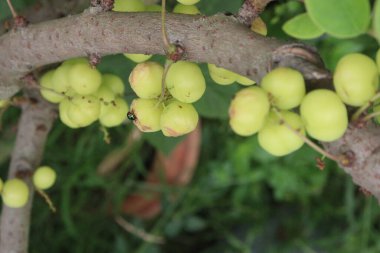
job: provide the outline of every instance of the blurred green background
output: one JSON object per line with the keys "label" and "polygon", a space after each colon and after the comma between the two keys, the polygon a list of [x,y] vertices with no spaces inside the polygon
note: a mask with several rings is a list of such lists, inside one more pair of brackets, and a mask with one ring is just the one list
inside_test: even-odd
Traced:
{"label": "blurred green background", "polygon": [[[165,138],[160,134],[144,134],[142,139],[134,143],[130,153],[116,171],[102,177],[95,171],[106,155],[125,146],[126,141],[131,132],[132,124],[127,124],[110,130],[111,144],[106,144],[98,125],[73,131],[56,121],[47,143],[43,163],[57,168],[58,182],[48,193],[58,209],[57,214],[52,214],[43,199],[36,195],[33,207],[30,240],[30,253],[72,252],[121,253],[127,252],[146,253],[197,252],[208,253],[251,252],[303,252],[370,253],[380,252],[380,210],[376,200],[361,193],[348,176],[332,162],[327,161],[324,171],[317,169],[315,159],[318,155],[306,146],[292,155],[281,158],[272,157],[259,147],[256,137],[245,138],[234,135],[228,126],[227,109],[231,98],[240,87],[236,84],[225,87],[217,85],[210,80],[204,64],[200,64],[208,82],[206,95],[195,104],[202,118],[202,139],[200,159],[192,182],[184,187],[163,186],[156,189],[163,194],[161,214],[155,219],[146,221],[130,216],[122,216],[136,227],[167,239],[164,245],[151,244],[124,230],[115,223],[113,215],[119,214],[122,201],[135,190],[148,188],[143,180],[148,173],[156,149],[168,154],[181,139]],[[340,57],[351,52],[364,52],[372,57],[378,46],[374,39],[366,35],[351,39],[338,39],[326,36],[306,42],[317,47],[329,68],[333,69]],[[281,28],[283,23],[295,15],[304,12],[303,4],[298,1],[283,1],[271,4],[262,16],[268,26],[269,35],[290,41]],[[2,179],[6,177],[18,119],[20,111],[12,107],[2,118],[3,128],[0,134],[0,172]],[[120,55],[105,57],[99,67],[102,72],[119,74],[128,86],[128,75],[135,64]],[[197,6],[206,15],[222,12],[236,12],[243,1],[219,0],[203,0]],[[31,0],[12,0],[17,9],[21,10],[36,2]],[[9,15],[5,0],[0,2],[0,20],[6,19]],[[164,57],[154,56],[153,60],[164,62]],[[130,103],[133,94],[127,89],[127,98]],[[173,6],[174,1],[169,1],[169,7]]]}

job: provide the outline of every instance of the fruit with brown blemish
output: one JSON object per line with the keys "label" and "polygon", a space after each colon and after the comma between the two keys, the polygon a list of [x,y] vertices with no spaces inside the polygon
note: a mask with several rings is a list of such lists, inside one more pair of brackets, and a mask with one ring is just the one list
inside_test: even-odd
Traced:
{"label": "fruit with brown blemish", "polygon": [[155,62],[151,61],[137,64],[130,74],[129,80],[131,87],[138,97],[148,99],[156,98],[160,96],[162,87],[162,79],[164,68],[160,64]]}
{"label": "fruit with brown blemish", "polygon": [[100,111],[99,120],[102,125],[106,127],[114,127],[119,125],[123,123],[126,118],[129,108],[128,104],[127,103],[124,99],[120,97],[116,97],[114,101],[110,103],[106,104],[102,103],[100,109]]}
{"label": "fruit with brown blemish", "polygon": [[162,103],[159,103],[158,99],[145,99],[137,98],[132,101],[131,108],[132,113],[133,111],[134,118],[133,122],[141,132],[155,132],[161,130],[160,121],[162,112],[164,108]]}

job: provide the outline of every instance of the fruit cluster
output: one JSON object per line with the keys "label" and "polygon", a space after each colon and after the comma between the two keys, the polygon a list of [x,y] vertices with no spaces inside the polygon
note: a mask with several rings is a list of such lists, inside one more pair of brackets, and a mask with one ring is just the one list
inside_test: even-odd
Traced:
{"label": "fruit cluster", "polygon": [[40,78],[41,92],[42,96],[47,100],[53,103],[59,103],[59,115],[62,122],[72,128],[86,127],[99,119],[100,123],[106,127],[112,127],[120,125],[125,119],[129,108],[127,103],[122,97],[125,87],[123,81],[117,76],[110,74],[101,74],[97,69],[90,65],[87,59],[83,58],[76,58],[65,61],[57,69],[48,71]]}
{"label": "fruit cluster", "polygon": [[[8,179],[4,184],[0,178],[0,191],[2,196],[3,202],[6,206],[13,208],[19,208],[24,206],[28,202],[29,196],[29,189],[26,183],[22,180],[18,178]],[[35,171],[33,175],[33,184],[37,190],[44,190],[48,189],[55,183],[56,179],[56,174],[54,170],[50,167],[46,166],[42,166]]]}

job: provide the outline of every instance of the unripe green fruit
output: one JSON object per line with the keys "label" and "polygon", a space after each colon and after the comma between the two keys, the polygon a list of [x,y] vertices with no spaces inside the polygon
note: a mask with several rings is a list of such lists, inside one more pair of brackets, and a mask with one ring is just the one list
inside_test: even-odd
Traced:
{"label": "unripe green fruit", "polygon": [[226,69],[219,67],[218,67],[214,64],[208,64],[208,68],[210,76],[217,84],[224,85],[228,85],[234,83],[236,80],[238,75],[235,73]]}
{"label": "unripe green fruit", "polygon": [[70,102],[70,106],[68,108],[67,115],[71,122],[82,127],[88,126],[97,120],[100,114],[100,103],[97,97],[89,95],[87,96],[83,96],[77,95],[72,98]]}
{"label": "unripe green fruit", "polygon": [[236,82],[237,82],[242,85],[247,86],[249,86],[255,84],[256,82],[246,77],[241,75],[237,75]]}
{"label": "unripe green fruit", "polygon": [[145,11],[148,12],[160,12],[162,8],[160,5],[156,4],[151,4],[153,5],[148,5],[145,7]]}
{"label": "unripe green fruit", "polygon": [[10,100],[0,99],[0,109],[6,107],[8,105],[9,101]]}
{"label": "unripe green fruit", "polygon": [[114,6],[113,11],[122,12],[141,12],[145,10],[145,6],[144,3],[140,0],[115,0],[114,2]]}
{"label": "unripe green fruit", "polygon": [[376,56],[376,60],[379,73],[380,73],[380,48],[377,52]]}
{"label": "unripe green fruit", "polygon": [[362,54],[354,53],[345,56],[339,61],[334,74],[334,86],[339,96],[343,101],[345,103],[352,106],[361,106],[368,102],[375,94],[379,86],[379,79],[377,66],[373,60],[367,56]]}
{"label": "unripe green fruit", "polygon": [[176,5],[173,10],[173,13],[185,14],[194,15],[200,14],[200,12],[198,8],[194,5],[188,5],[180,4],[180,3]]}
{"label": "unripe green fruit", "polygon": [[202,72],[200,68],[197,64],[191,62],[183,61],[179,61],[172,64],[168,71],[166,78],[166,86],[171,95],[175,98],[181,102],[188,103],[192,103],[200,99],[204,93],[206,88],[206,83]]}
{"label": "unripe green fruit", "polygon": [[197,3],[201,0],[176,0],[180,3],[186,5],[192,5]]}
{"label": "unripe green fruit", "polygon": [[152,98],[156,98],[161,95],[162,83],[162,78],[164,69],[159,63],[153,62],[147,62],[143,63],[137,64],[130,74],[129,80],[131,87],[136,94],[141,98],[151,99]]}
{"label": "unripe green fruit", "polygon": [[54,70],[49,70],[51,71],[46,72],[41,78],[39,82],[41,87],[40,92],[42,96],[43,97],[48,101],[52,103],[58,103],[62,101],[65,97],[63,94],[58,94],[57,92],[51,91],[54,89],[53,86],[52,78],[54,73]]}
{"label": "unripe green fruit", "polygon": [[97,91],[93,95],[99,99],[101,103],[109,103],[114,100],[115,100],[116,96],[117,96],[109,87],[105,85],[101,85]]}
{"label": "unripe green fruit", "polygon": [[258,134],[258,140],[261,147],[269,153],[275,156],[283,156],[291,153],[301,148],[304,143],[302,139],[286,126],[283,124],[282,119],[295,130],[300,132],[301,134],[305,135],[305,131],[303,125],[301,117],[297,114],[293,112],[287,111],[280,111],[281,118],[274,112],[270,112],[267,117],[264,125]]}
{"label": "unripe green fruit", "polygon": [[68,76],[69,76],[69,70],[71,69],[72,65],[70,64],[63,64],[57,68],[54,72],[52,76],[52,82],[53,88],[56,92],[61,93],[67,92],[71,87]]}
{"label": "unripe green fruit", "polygon": [[100,86],[102,81],[102,77],[100,73],[96,68],[93,68],[88,64],[79,63],[81,64],[76,64],[71,67],[68,73],[68,79],[71,86],[73,90],[77,93],[81,95],[87,95],[95,93]]}
{"label": "unripe green fruit", "polygon": [[103,74],[102,77],[102,85],[104,85],[108,87],[117,95],[123,95],[125,91],[125,87],[124,83],[121,78],[116,75],[110,74]]}
{"label": "unripe green fruit", "polygon": [[80,57],[75,58],[69,59],[63,62],[62,65],[66,66],[67,65],[74,66],[72,65],[81,64],[89,64],[89,62],[88,58]]}
{"label": "unripe green fruit", "polygon": [[288,68],[280,67],[275,69],[270,72],[262,79],[261,83],[261,87],[269,93],[272,97],[273,101],[273,105],[280,109],[284,110],[288,110],[297,107],[301,102],[306,92],[304,79],[301,73],[295,70]]}
{"label": "unripe green fruit", "polygon": [[51,167],[47,166],[41,166],[34,172],[33,177],[33,183],[36,188],[43,190],[50,188],[55,182],[56,180],[56,173]]}
{"label": "unripe green fruit", "polygon": [[15,178],[6,181],[3,188],[2,195],[3,201],[6,206],[13,208],[18,208],[22,207],[27,203],[29,196],[29,189],[25,182],[19,179]]}
{"label": "unripe green fruit", "polygon": [[133,122],[139,129],[140,131],[145,132],[155,132],[161,130],[160,121],[162,112],[164,107],[162,103],[159,103],[158,99],[143,99],[139,98],[133,100],[131,106],[131,110],[136,118]]}
{"label": "unripe green fruit", "polygon": [[258,132],[262,127],[265,121],[265,119],[270,109],[270,105],[268,95],[262,88],[256,86],[243,89],[239,91],[231,102],[229,109],[229,115],[230,119],[229,123],[233,131],[237,134],[243,136],[249,136],[254,134]]}
{"label": "unripe green fruit", "polygon": [[61,121],[67,126],[74,129],[81,127],[77,124],[72,122],[70,118],[68,116],[68,111],[71,104],[70,100],[66,98],[64,100],[63,99],[59,105],[59,116]]}
{"label": "unripe green fruit", "polygon": [[124,56],[129,59],[133,61],[133,62],[140,63],[144,62],[148,60],[152,57],[152,55],[138,54],[129,54],[125,53]]}
{"label": "unripe green fruit", "polygon": [[300,107],[300,111],[307,133],[312,137],[318,140],[330,142],[339,139],[343,135],[347,128],[348,122],[347,109],[337,94],[329,90],[319,89],[321,90],[314,90],[306,95],[303,100]]}
{"label": "unripe green fruit", "polygon": [[162,131],[165,136],[171,137],[175,137],[183,135],[192,132],[196,127],[198,123],[199,118],[198,114],[193,105],[181,102],[174,99],[170,101],[164,108],[161,115],[160,124]]}
{"label": "unripe green fruit", "polygon": [[129,110],[128,104],[127,104],[125,100],[119,97],[112,102],[107,105],[102,104],[101,107],[101,112],[99,116],[99,120],[102,125],[106,127],[114,127],[119,125],[123,123]]}

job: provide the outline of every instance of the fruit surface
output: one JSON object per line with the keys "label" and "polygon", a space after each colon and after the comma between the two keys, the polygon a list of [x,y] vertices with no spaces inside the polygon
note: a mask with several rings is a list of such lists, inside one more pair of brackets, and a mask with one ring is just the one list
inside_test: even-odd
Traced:
{"label": "fruit surface", "polygon": [[240,75],[237,74],[236,81],[237,82],[242,85],[247,86],[249,86],[255,84],[255,81],[252,80],[244,76]]}
{"label": "fruit surface", "polygon": [[69,71],[72,66],[71,64],[62,64],[55,70],[52,76],[52,80],[53,88],[56,92],[63,93],[61,92],[66,92],[71,88],[68,76],[69,75]]}
{"label": "fruit surface", "polygon": [[152,57],[152,55],[140,54],[129,54],[125,53],[124,56],[129,59],[133,61],[134,62],[139,63],[144,62],[148,60]]}
{"label": "fruit surface", "polygon": [[241,90],[236,94],[234,98],[231,102],[229,109],[229,123],[233,131],[237,134],[243,136],[249,136],[254,134],[258,132],[262,127],[265,121],[265,119],[270,109],[270,105],[268,95],[262,88],[258,87],[250,87]]}
{"label": "fruit surface", "polygon": [[61,121],[67,126],[74,129],[80,127],[79,124],[77,124],[71,121],[71,120],[68,116],[68,111],[71,104],[71,101],[68,99],[66,98],[60,102],[59,107],[59,116]]}
{"label": "fruit surface", "polygon": [[42,166],[38,168],[37,168],[33,175],[33,183],[36,188],[43,190],[50,188],[55,182],[56,180],[56,173],[51,167],[47,166]]}
{"label": "fruit surface", "polygon": [[291,153],[301,148],[304,142],[301,138],[284,124],[282,122],[283,120],[296,131],[298,131],[305,136],[305,131],[303,125],[301,117],[297,114],[293,112],[287,111],[280,111],[281,118],[274,111],[270,112],[265,121],[264,125],[258,134],[258,140],[261,147],[269,153],[275,156],[283,156]]}
{"label": "fruit surface", "polygon": [[153,62],[146,62],[137,64],[130,74],[129,80],[131,87],[136,94],[141,98],[151,99],[152,98],[156,98],[161,95],[162,83],[162,78],[164,69],[159,63]]}
{"label": "fruit surface", "polygon": [[307,94],[303,100],[300,107],[300,111],[303,122],[307,132],[311,137],[321,141],[333,141],[339,139],[347,129],[348,123],[347,111],[345,106],[337,94],[329,90],[319,89],[321,90],[315,90]]}
{"label": "fruit surface", "polygon": [[186,5],[192,5],[197,3],[201,0],[176,0],[180,3]]}
{"label": "fruit surface", "polygon": [[288,68],[280,67],[275,69],[270,72],[262,79],[261,83],[261,87],[268,92],[271,96],[273,105],[280,109],[284,110],[288,110],[297,107],[301,102],[304,96],[306,91],[305,84],[303,77],[301,73],[295,70]]}
{"label": "fruit surface", "polygon": [[107,105],[101,104],[101,111],[99,116],[99,120],[102,125],[106,127],[114,127],[119,125],[123,123],[123,122],[126,118],[129,108],[127,102],[122,98],[119,97],[114,100],[114,102]]}
{"label": "fruit surface", "polygon": [[140,0],[115,0],[114,2],[114,6],[113,11],[122,12],[141,12],[145,10],[145,6],[144,3]]}
{"label": "fruit surface", "polygon": [[367,56],[362,54],[355,53],[353,54],[349,54],[340,59],[334,73],[333,81],[335,89],[339,96],[343,101],[345,103],[352,106],[361,106],[368,102],[375,94],[379,86],[379,79],[377,66],[373,60]]}
{"label": "fruit surface", "polygon": [[98,119],[100,112],[100,103],[97,97],[91,95],[85,96],[77,95],[72,98],[69,104],[68,110],[67,111],[67,115],[71,122],[78,126],[83,127],[90,125]]}
{"label": "fruit surface", "polygon": [[251,27],[251,29],[252,31],[262,35],[265,36],[267,35],[267,27],[264,21],[259,17],[258,17],[252,22]]}
{"label": "fruit surface", "polygon": [[380,49],[378,49],[376,56],[376,60],[379,73],[380,73]]}
{"label": "fruit surface", "polygon": [[125,87],[124,83],[121,78],[116,75],[110,74],[103,74],[102,77],[102,85],[108,86],[116,95],[123,95],[125,91]]}
{"label": "fruit surface", "polygon": [[160,122],[161,129],[164,135],[170,137],[175,137],[183,135],[193,131],[196,127],[198,123],[199,118],[198,114],[193,105],[181,102],[177,100],[173,99],[165,106],[162,112]]}
{"label": "fruit surface", "polygon": [[71,86],[73,90],[77,93],[81,95],[87,95],[95,93],[100,86],[102,81],[102,77],[99,71],[95,68],[93,68],[88,64],[78,63],[80,64],[74,64],[70,69],[68,73],[68,79]]}
{"label": "fruit surface", "polygon": [[162,112],[164,107],[162,103],[158,103],[158,99],[143,99],[140,98],[132,100],[131,109],[136,119],[132,122],[138,127],[140,131],[145,132],[155,132],[161,130],[160,121]]}
{"label": "fruit surface", "polygon": [[180,4],[180,3],[176,5],[173,10],[173,13],[185,14],[194,15],[200,14],[200,12],[198,8],[194,5],[188,5]]}
{"label": "fruit surface", "polygon": [[6,107],[8,105],[9,101],[10,100],[0,99],[0,109]]}
{"label": "fruit surface", "polygon": [[3,203],[7,206],[13,208],[18,208],[22,207],[27,203],[29,196],[29,189],[25,182],[19,179],[15,178],[14,179],[10,179],[5,182],[2,193]]}
{"label": "fruit surface", "polygon": [[51,71],[46,72],[41,78],[39,82],[41,87],[42,87],[40,90],[42,97],[43,97],[48,101],[52,103],[58,103],[64,99],[66,97],[62,94],[60,94],[56,92],[53,90],[53,86],[52,77],[54,73],[54,70],[49,70]]}
{"label": "fruit surface", "polygon": [[205,91],[206,87],[206,83],[202,72],[200,68],[197,64],[191,62],[183,61],[179,61],[172,64],[168,71],[166,78],[166,86],[172,96],[178,100],[185,103],[192,103],[196,101],[201,98]]}
{"label": "fruit surface", "polygon": [[89,64],[88,58],[80,57],[75,58],[69,59],[63,62],[62,65],[66,66],[67,65],[74,66],[72,65],[79,64]]}
{"label": "fruit surface", "polygon": [[106,102],[104,103],[109,103],[114,100],[115,100],[116,96],[116,95],[109,87],[105,85],[101,85],[97,91],[93,95],[98,98],[101,103]]}
{"label": "fruit surface", "polygon": [[218,67],[214,64],[208,64],[208,68],[210,75],[210,76],[217,84],[226,85],[231,84],[235,82],[237,78],[237,74],[224,68]]}

